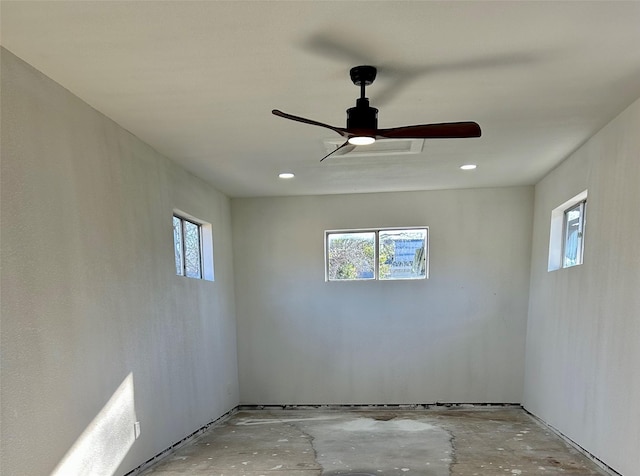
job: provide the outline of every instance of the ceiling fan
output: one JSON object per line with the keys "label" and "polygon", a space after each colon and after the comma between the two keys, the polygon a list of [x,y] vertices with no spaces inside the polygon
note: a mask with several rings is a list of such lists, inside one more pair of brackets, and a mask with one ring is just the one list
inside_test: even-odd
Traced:
{"label": "ceiling fan", "polygon": [[346,141],[341,145],[321,159],[322,161],[339,150],[346,152],[352,151],[355,146],[372,144],[376,139],[421,139],[481,137],[481,127],[475,122],[462,122],[427,124],[406,126],[384,129],[377,129],[377,117],[378,109],[371,107],[368,100],[365,96],[365,87],[373,83],[378,70],[372,66],[363,65],[354,67],[350,71],[351,80],[355,85],[360,87],[361,95],[356,102],[356,106],[347,110],[347,127],[343,128],[333,126],[309,119],[285,113],[276,109],[272,110],[272,114],[288,119],[303,123],[327,128],[341,135]]}

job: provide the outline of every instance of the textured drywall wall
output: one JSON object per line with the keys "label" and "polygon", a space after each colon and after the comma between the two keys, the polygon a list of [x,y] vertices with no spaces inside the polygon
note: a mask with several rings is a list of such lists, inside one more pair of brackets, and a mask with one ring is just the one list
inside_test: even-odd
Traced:
{"label": "textured drywall wall", "polygon": [[[526,361],[525,407],[625,476],[638,474],[640,466],[640,307],[640,156],[640,101],[639,99],[536,185]],[[583,265],[547,272],[551,210],[585,189],[588,189]]]}
{"label": "textured drywall wall", "polygon": [[[254,404],[489,402],[520,402],[522,397],[526,318],[528,299],[533,187],[253,199],[232,199],[232,212],[241,403]],[[324,231],[335,229],[414,226],[430,226],[430,279],[415,281],[324,282]]]}
{"label": "textured drywall wall", "polygon": [[[2,53],[1,328],[2,474],[36,476],[54,474],[77,475],[123,474],[238,404],[237,368],[229,200],[202,181],[189,174],[46,77],[3,49]],[[213,224],[216,282],[200,281],[175,276],[171,214],[175,207]],[[134,440],[134,421],[141,421],[141,438]]]}

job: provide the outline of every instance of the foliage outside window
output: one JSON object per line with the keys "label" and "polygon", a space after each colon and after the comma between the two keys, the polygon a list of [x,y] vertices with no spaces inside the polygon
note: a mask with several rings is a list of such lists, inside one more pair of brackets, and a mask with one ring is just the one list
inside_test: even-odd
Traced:
{"label": "foliage outside window", "polygon": [[326,232],[326,281],[361,280],[376,280],[423,279],[427,278],[428,238],[428,228],[421,228],[365,230],[357,231],[334,231]]}
{"label": "foliage outside window", "polygon": [[176,273],[177,275],[200,279],[202,278],[202,233],[200,224],[194,222],[178,216],[174,215],[173,221],[174,246]]}
{"label": "foliage outside window", "polygon": [[374,279],[375,263],[375,232],[347,232],[345,233],[327,233],[328,269],[328,280]]}

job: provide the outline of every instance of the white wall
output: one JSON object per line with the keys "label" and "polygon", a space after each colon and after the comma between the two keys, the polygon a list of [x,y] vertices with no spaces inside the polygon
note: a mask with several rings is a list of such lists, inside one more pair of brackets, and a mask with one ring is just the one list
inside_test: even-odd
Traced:
{"label": "white wall", "polygon": [[[525,407],[621,473],[629,476],[639,474],[640,462],[640,199],[640,100],[638,100],[541,181],[536,187],[526,361]],[[547,273],[550,217],[552,209],[588,188],[584,265]]]}
{"label": "white wall", "polygon": [[[523,385],[525,328],[528,299],[533,187],[278,198],[232,199],[232,210],[241,403],[249,404],[493,402],[521,402]],[[323,240],[326,229],[408,226],[425,225],[430,227],[430,277],[427,281],[377,282],[324,282]]]}
{"label": "white wall", "polygon": [[[46,77],[2,49],[2,201],[1,205],[2,369],[2,474],[18,476],[49,475],[61,461],[60,474],[123,474],[238,404],[237,368],[229,200],[202,181],[189,174]],[[208,282],[175,277],[171,217],[174,206],[213,224],[216,282]],[[133,423],[141,421],[141,438],[133,442]]]}

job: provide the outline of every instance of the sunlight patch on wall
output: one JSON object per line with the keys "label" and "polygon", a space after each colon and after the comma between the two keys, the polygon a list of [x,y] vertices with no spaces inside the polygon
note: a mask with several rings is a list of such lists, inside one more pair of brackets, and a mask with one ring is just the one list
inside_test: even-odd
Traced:
{"label": "sunlight patch on wall", "polygon": [[119,466],[133,444],[137,436],[134,431],[136,426],[133,376],[130,372],[106,404],[76,441],[51,474],[51,476],[112,476]]}

